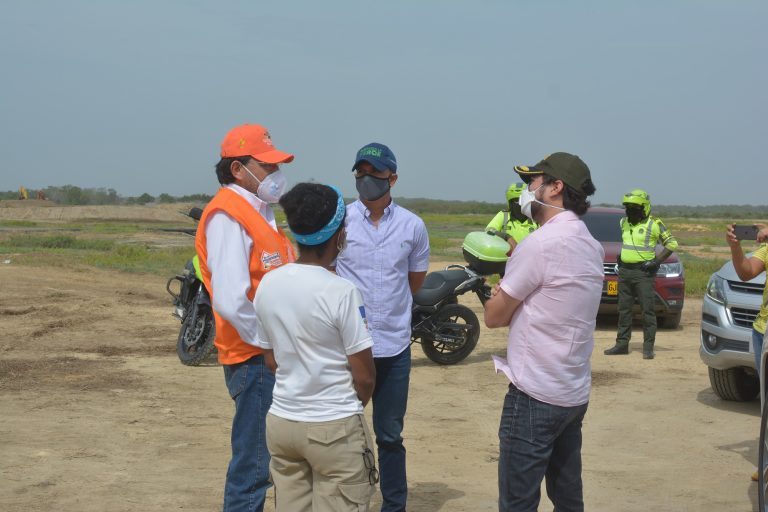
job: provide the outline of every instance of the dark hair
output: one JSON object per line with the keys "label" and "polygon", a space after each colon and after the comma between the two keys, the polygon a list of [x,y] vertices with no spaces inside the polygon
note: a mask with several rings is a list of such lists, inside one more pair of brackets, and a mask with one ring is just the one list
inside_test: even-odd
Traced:
{"label": "dark hair", "polygon": [[[590,207],[590,203],[586,198],[594,193],[596,189],[591,179],[587,179],[579,190],[563,182],[563,207],[575,213],[580,216],[584,215]],[[553,177],[545,173],[543,176],[543,184],[548,185],[558,181],[558,178]]]}
{"label": "dark hair", "polygon": [[[288,224],[292,232],[299,234],[308,234],[315,233],[325,226],[334,217],[337,208],[338,196],[335,190],[326,185],[304,182],[296,185],[287,192],[280,198],[279,203],[285,213]],[[323,256],[330,240],[317,245],[309,246],[297,243],[301,252],[313,252],[318,256]],[[343,229],[344,223],[343,219],[337,231]]]}
{"label": "dark hair", "polygon": [[221,185],[225,185],[236,181],[231,172],[231,166],[232,162],[237,161],[244,165],[252,158],[249,156],[240,156],[242,157],[221,158],[219,162],[215,166],[215,170],[218,180]]}

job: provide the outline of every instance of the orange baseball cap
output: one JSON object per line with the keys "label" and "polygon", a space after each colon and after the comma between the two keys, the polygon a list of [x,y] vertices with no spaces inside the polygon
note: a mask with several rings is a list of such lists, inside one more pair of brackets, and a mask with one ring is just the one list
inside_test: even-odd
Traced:
{"label": "orange baseball cap", "polygon": [[221,158],[228,158],[249,156],[259,161],[272,164],[285,163],[293,161],[294,155],[277,150],[273,145],[270,134],[267,129],[259,125],[251,124],[245,124],[234,128],[228,132],[221,144]]}

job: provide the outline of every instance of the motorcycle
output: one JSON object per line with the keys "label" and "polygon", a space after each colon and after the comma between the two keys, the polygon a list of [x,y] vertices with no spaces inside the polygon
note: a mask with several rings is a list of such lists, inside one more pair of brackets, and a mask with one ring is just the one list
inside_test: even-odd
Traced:
{"label": "motorcycle", "polygon": [[474,292],[483,305],[491,297],[491,288],[486,283],[486,278],[470,268],[460,265],[449,265],[445,270],[428,273],[422,287],[413,296],[411,335],[411,342],[420,343],[423,351],[428,358],[434,362],[443,365],[455,364],[466,358],[476,346],[479,339],[480,323],[475,313],[468,307],[458,303],[457,297],[468,292]]}
{"label": "motorcycle", "polygon": [[[166,289],[173,298],[174,309],[172,315],[181,320],[181,327],[177,341],[177,354],[182,364],[190,366],[197,366],[215,351],[214,341],[215,335],[215,324],[210,295],[203,282],[199,264],[199,259],[196,254],[191,260],[187,261],[182,274],[170,278],[167,283]],[[203,210],[199,208],[192,208],[187,215],[193,219],[199,222]],[[176,229],[172,231],[179,231],[194,236],[197,229]],[[178,283],[178,292],[173,291],[174,283]]]}
{"label": "motorcycle", "polygon": [[501,238],[499,233],[472,232],[466,236],[463,245],[463,253],[468,265],[449,265],[445,270],[428,273],[422,287],[413,295],[411,343],[420,343],[423,351],[428,358],[434,362],[443,365],[455,364],[465,359],[473,351],[479,340],[480,324],[476,314],[468,307],[458,303],[458,296],[471,292],[475,293],[483,306],[491,296],[491,288],[486,281],[486,276],[493,274],[503,275],[509,249],[508,243]]}

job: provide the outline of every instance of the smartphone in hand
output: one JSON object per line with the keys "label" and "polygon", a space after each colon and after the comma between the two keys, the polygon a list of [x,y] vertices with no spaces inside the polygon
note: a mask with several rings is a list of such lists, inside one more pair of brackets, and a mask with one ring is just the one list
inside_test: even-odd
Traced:
{"label": "smartphone in hand", "polygon": [[734,224],[734,234],[738,240],[756,240],[758,231],[757,227],[753,225],[742,225]]}

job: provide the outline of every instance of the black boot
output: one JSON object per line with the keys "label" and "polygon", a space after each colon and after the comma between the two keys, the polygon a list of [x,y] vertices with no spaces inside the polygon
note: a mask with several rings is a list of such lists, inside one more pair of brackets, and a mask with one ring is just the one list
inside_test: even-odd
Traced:
{"label": "black boot", "polygon": [[655,354],[653,350],[644,350],[643,355],[643,359],[646,359],[651,360],[649,359],[654,359],[655,355]]}
{"label": "black boot", "polygon": [[629,353],[627,345],[616,345],[608,349],[604,350],[604,355],[626,355]]}

